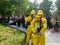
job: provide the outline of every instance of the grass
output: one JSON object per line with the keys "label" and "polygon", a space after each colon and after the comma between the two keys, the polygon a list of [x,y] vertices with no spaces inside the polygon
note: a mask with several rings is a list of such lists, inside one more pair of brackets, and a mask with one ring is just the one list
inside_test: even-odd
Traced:
{"label": "grass", "polygon": [[21,43],[23,42],[24,38],[25,35],[21,32],[8,26],[1,24],[0,25],[0,45],[23,45]]}

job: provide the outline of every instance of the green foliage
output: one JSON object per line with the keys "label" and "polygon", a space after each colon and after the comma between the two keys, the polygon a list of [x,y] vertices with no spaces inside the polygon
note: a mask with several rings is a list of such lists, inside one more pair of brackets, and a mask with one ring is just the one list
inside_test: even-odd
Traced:
{"label": "green foliage", "polygon": [[57,11],[57,15],[60,15],[60,0],[57,0],[56,3]]}
{"label": "green foliage", "polygon": [[33,4],[33,9],[37,11],[38,6],[39,6],[37,2],[37,0],[35,0]]}
{"label": "green foliage", "polygon": [[14,11],[14,14],[18,15],[21,14],[25,14],[27,7],[29,1],[27,0],[0,0],[0,13],[3,17],[4,16],[8,15],[6,16],[11,15],[12,15]]}
{"label": "green foliage", "polygon": [[[12,15],[12,13],[15,9],[16,7],[15,6],[16,5],[12,4],[11,0],[0,0],[0,13],[3,17],[4,16],[8,15],[6,16],[11,15]],[[14,6],[15,7],[11,6],[14,5]]]}
{"label": "green foliage", "polygon": [[[15,0],[20,4],[16,5],[16,12],[15,12],[18,16],[19,14],[24,15],[25,14],[27,7],[29,1],[27,0]],[[16,2],[16,4],[17,4],[17,3]]]}
{"label": "green foliage", "polygon": [[26,11],[26,14],[30,14],[30,13],[33,8],[33,3],[29,2],[28,3]]}
{"label": "green foliage", "polygon": [[0,45],[21,45],[22,41],[23,42],[25,35],[21,32],[15,29],[14,29],[2,24],[0,24]]}
{"label": "green foliage", "polygon": [[28,7],[26,11],[26,13],[30,14],[31,12],[31,10],[33,10],[37,11],[38,6],[39,6],[37,2],[37,0],[34,0],[33,4],[32,2],[28,2],[27,8]]}
{"label": "green foliage", "polygon": [[[37,11],[39,5],[38,4],[36,1],[37,0],[33,1],[35,2],[33,3],[28,0],[0,0],[0,15],[4,16],[15,15],[21,15],[19,14],[23,15],[26,14],[30,14],[31,10],[33,9]],[[50,15],[50,10],[49,12],[50,8],[51,4],[53,3],[47,0],[45,0],[40,4],[40,8],[38,9],[42,9],[46,15]]]}
{"label": "green foliage", "polygon": [[50,15],[50,9],[52,2],[48,0],[44,0],[40,5],[40,8],[38,9],[42,9],[44,11],[45,15]]}

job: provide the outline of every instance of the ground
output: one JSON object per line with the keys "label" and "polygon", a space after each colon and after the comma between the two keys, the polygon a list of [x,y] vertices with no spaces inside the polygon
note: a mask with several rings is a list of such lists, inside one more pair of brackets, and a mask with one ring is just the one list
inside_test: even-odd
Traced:
{"label": "ground", "polygon": [[[24,38],[24,34],[17,30],[4,25],[0,24],[0,45],[22,45],[21,42],[22,42]],[[46,45],[60,45],[60,33],[56,32],[52,33],[50,32],[52,31],[48,30],[45,32],[46,36]],[[27,31],[23,28],[18,27],[13,25],[9,25],[20,30],[25,32]]]}
{"label": "ground", "polygon": [[[60,33],[56,32],[52,33],[50,30],[46,30],[45,35],[46,33],[46,45],[60,45]],[[20,30],[21,28],[21,31],[27,32],[26,31],[24,28],[22,28],[12,25],[9,26],[16,28]]]}
{"label": "ground", "polygon": [[52,33],[48,30],[46,32],[46,45],[60,45],[60,33],[56,32]]}

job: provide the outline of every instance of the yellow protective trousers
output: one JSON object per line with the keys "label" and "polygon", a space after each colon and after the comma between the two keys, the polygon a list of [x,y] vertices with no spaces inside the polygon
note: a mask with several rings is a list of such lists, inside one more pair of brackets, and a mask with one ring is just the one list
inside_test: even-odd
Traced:
{"label": "yellow protective trousers", "polygon": [[29,43],[31,39],[32,35],[31,26],[30,24],[27,28],[26,35],[26,43]]}
{"label": "yellow protective trousers", "polygon": [[32,41],[33,45],[45,45],[45,36],[40,36],[33,34],[32,35]]}

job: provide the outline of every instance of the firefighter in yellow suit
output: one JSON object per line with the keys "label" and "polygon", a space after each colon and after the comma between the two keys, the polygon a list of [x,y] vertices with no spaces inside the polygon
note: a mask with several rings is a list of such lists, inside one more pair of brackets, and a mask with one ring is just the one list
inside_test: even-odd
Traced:
{"label": "firefighter in yellow suit", "polygon": [[47,28],[47,22],[43,15],[43,11],[42,10],[38,10],[37,15],[37,17],[36,15],[31,23],[32,27],[31,26],[32,34],[32,41],[33,45],[45,45],[45,32]]}
{"label": "firefighter in yellow suit", "polygon": [[30,26],[32,19],[33,21],[33,18],[35,14],[35,10],[32,10],[30,15],[29,16],[25,18],[25,22],[29,22],[27,23],[29,24],[26,31],[26,44],[28,44],[31,38],[31,33],[32,35],[31,28],[31,24]]}

